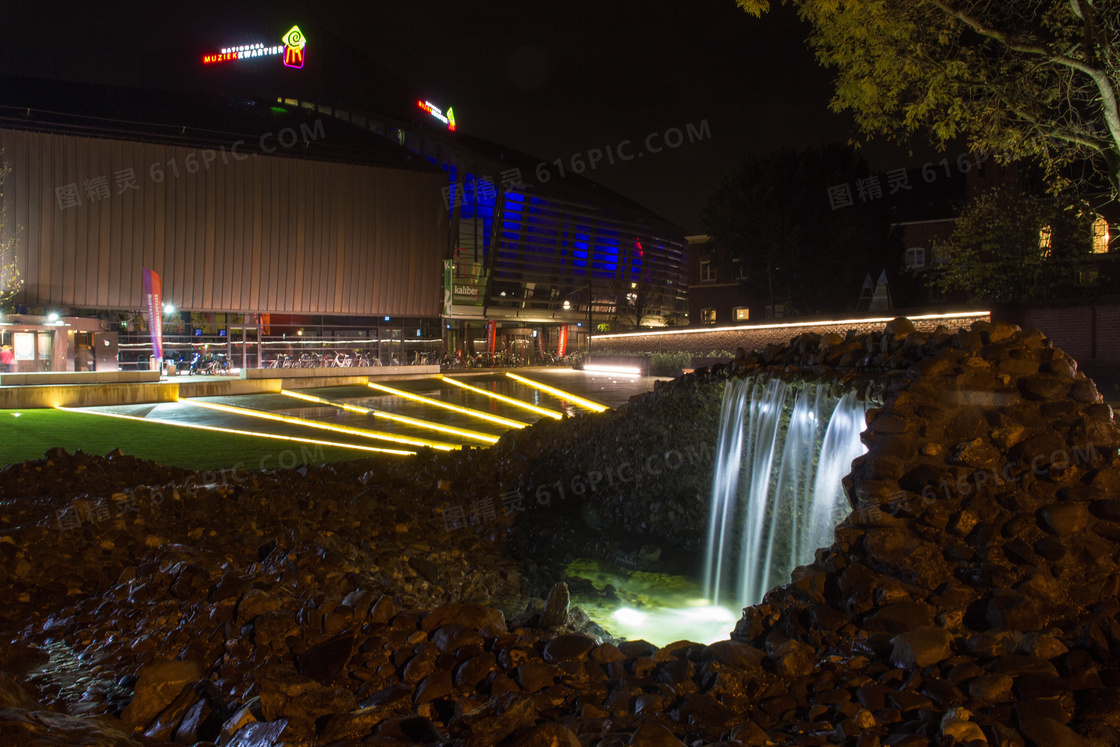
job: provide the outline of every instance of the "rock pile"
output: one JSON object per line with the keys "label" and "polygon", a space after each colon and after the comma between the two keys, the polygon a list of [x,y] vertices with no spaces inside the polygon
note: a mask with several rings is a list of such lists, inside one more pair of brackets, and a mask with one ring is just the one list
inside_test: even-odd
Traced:
{"label": "rock pile", "polygon": [[[1120,745],[1120,500],[1119,431],[1092,383],[1038,333],[986,322],[961,331],[918,332],[898,319],[881,334],[795,338],[789,345],[743,355],[731,366],[682,378],[613,413],[527,428],[488,451],[250,475],[185,494],[185,475],[111,459],[56,454],[36,464],[11,467],[0,522],[0,630],[0,744],[358,745],[363,744],[548,745],[1042,745]],[[707,646],[685,641],[658,648],[643,641],[607,642],[573,632],[563,587],[521,616],[490,607],[524,591],[525,568],[503,554],[512,524],[546,525],[587,516],[562,504],[535,503],[532,511],[503,512],[503,500],[528,500],[561,473],[581,476],[594,521],[671,544],[696,518],[703,491],[690,475],[675,487],[664,453],[641,454],[646,444],[674,449],[712,423],[725,377],[751,374],[824,379],[859,388],[882,405],[868,414],[867,453],[844,481],[854,509],[831,545],[743,616],[729,640]],[[628,437],[622,459],[655,457],[644,485],[590,491],[591,473],[618,467],[611,435]],[[109,501],[113,519],[62,530],[56,512],[80,501]],[[62,486],[59,478],[81,464],[103,482]],[[445,519],[465,503],[480,519],[453,526]],[[640,507],[622,508],[628,494]]]}
{"label": "rock pile", "polygon": [[[899,320],[877,346],[821,343],[816,351],[800,351],[811,359],[886,366],[884,407],[868,413],[867,454],[857,460],[845,482],[854,510],[837,532],[837,542],[745,614],[733,636],[768,653],[790,690],[757,704],[786,733],[874,734],[888,744],[925,744],[949,734],[959,742],[1051,745],[1120,744],[1119,670],[1120,512],[1116,510],[1120,471],[1116,456],[1120,438],[1111,410],[1067,355],[1051,347],[1039,332],[983,322],[956,334],[920,335]],[[763,353],[776,361],[799,355],[791,350]],[[739,362],[744,369],[763,364],[758,358]]]}

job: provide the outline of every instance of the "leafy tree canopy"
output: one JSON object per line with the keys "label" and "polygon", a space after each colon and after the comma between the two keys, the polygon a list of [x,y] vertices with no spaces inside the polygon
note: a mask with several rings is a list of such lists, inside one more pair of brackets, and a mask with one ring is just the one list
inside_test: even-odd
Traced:
{"label": "leafy tree canopy", "polygon": [[748,156],[734,167],[711,196],[704,212],[704,222],[723,273],[730,271],[742,278],[742,291],[760,305],[791,305],[800,313],[842,311],[854,307],[866,272],[880,272],[889,243],[890,221],[883,200],[872,200],[833,210],[828,188],[868,177],[867,166],[850,147],[837,145],[803,151],[785,150],[767,155]]}
{"label": "leafy tree canopy", "polygon": [[994,189],[980,194],[965,207],[948,241],[934,248],[940,262],[934,282],[943,292],[986,302],[1016,302],[1059,293],[1075,286],[1083,265],[1079,261],[1091,252],[1091,213],[1081,205],[1053,200],[1042,200],[1009,190]]}
{"label": "leafy tree canopy", "polygon": [[[963,135],[974,150],[997,152],[1005,159],[1031,158],[1046,167],[1051,188],[1056,191],[1073,184],[1092,185],[1106,181],[1114,196],[1120,197],[1120,8],[1115,0],[859,0],[787,0],[812,27],[810,43],[822,64],[837,70],[834,110],[850,110],[865,135],[883,134],[901,141],[924,129],[938,145]],[[768,0],[736,0],[744,10],[757,16],[770,8]],[[1071,173],[1069,166],[1084,167]]]}

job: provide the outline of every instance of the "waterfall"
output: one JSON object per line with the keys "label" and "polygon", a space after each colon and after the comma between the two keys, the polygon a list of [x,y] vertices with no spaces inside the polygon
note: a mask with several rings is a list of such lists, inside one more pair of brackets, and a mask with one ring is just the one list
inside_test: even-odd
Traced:
{"label": "waterfall", "polygon": [[850,392],[837,400],[821,384],[794,385],[775,379],[744,378],[727,382],[723,401],[704,567],[704,594],[715,605],[734,602],[741,607],[757,604],[769,589],[788,580],[793,568],[812,561],[815,549],[831,544],[834,528],[850,510],[840,481],[850,470],[851,461],[867,450],[858,437],[864,428],[866,406]]}

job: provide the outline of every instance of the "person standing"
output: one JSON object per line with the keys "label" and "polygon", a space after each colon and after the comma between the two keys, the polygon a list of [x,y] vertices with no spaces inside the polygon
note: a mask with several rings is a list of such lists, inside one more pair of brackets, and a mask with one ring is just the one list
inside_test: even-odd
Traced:
{"label": "person standing", "polygon": [[11,345],[3,345],[0,349],[0,371],[7,373],[11,372],[11,366],[14,361],[14,354]]}

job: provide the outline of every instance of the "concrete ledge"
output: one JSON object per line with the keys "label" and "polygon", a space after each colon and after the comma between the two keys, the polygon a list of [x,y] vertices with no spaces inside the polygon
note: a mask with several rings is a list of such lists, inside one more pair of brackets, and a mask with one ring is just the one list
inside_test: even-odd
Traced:
{"label": "concrete ledge", "polygon": [[188,398],[199,397],[211,397],[276,392],[282,388],[280,380],[276,379],[253,380],[249,381],[234,379],[209,379],[202,377],[174,383],[178,397]]}
{"label": "concrete ledge", "polygon": [[284,380],[299,379],[367,377],[390,378],[400,376],[433,375],[439,373],[439,365],[420,366],[416,365],[399,366],[328,367],[314,368],[242,369],[240,375],[242,379],[250,380],[259,379],[279,379]]}
{"label": "concrete ledge", "polygon": [[74,384],[146,383],[155,383],[160,381],[160,371],[57,371],[51,372],[0,373],[0,386],[18,386],[37,385],[44,386]]}
{"label": "concrete ledge", "polygon": [[179,385],[172,383],[108,383],[104,384],[71,384],[40,386],[35,385],[0,387],[0,409],[24,409],[62,407],[87,407],[174,401],[177,395]]}
{"label": "concrete ledge", "polygon": [[275,379],[271,380],[276,386],[276,390],[283,389],[296,389],[341,386],[364,386],[370,379],[366,376],[337,376],[333,377],[316,377]]}

